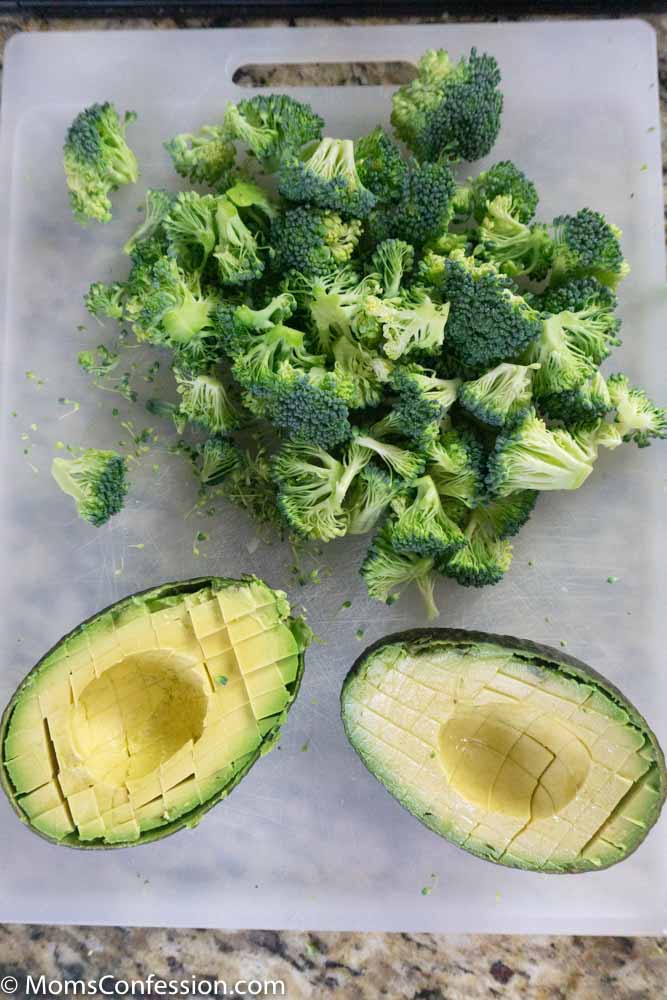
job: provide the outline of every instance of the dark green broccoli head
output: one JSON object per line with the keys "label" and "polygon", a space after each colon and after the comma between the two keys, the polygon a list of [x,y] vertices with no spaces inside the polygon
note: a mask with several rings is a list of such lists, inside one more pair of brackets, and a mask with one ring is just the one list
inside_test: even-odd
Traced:
{"label": "dark green broccoli head", "polygon": [[354,252],[361,233],[361,221],[354,219],[344,222],[337,212],[316,209],[309,206],[297,206],[277,215],[272,222],[270,242],[274,254],[272,264],[274,270],[281,272],[295,270],[306,276],[327,274],[338,265],[347,261]]}
{"label": "dark green broccoli head", "polygon": [[603,312],[614,312],[618,301],[615,292],[607,286],[602,284],[594,277],[587,277],[570,280],[555,288],[548,288],[538,297],[539,307],[542,312],[556,314],[562,312],[587,312],[591,310]]}
{"label": "dark green broccoli head", "polygon": [[412,150],[419,159],[434,161],[440,158],[473,161],[489,154],[499,132],[503,98],[499,90],[500,72],[495,57],[484,54],[479,57],[474,47],[467,61],[463,58],[457,63],[452,63],[446,51],[428,51],[418,63],[418,79],[396,91],[393,98],[392,123],[397,134]]}
{"label": "dark green broccoli head", "polygon": [[299,374],[289,379],[281,380],[270,402],[271,421],[289,437],[299,439],[326,449],[331,449],[349,439],[352,432],[347,404],[338,393],[335,375],[323,372],[320,378],[315,379],[307,374]]}
{"label": "dark green broccoli head", "polygon": [[379,202],[392,202],[400,199],[403,192],[407,166],[399,148],[380,126],[379,126],[372,132],[355,143],[355,159],[360,180],[364,186],[374,194]]}
{"label": "dark green broccoli head", "polygon": [[64,168],[70,195],[70,204],[76,220],[84,225],[89,219],[106,222],[112,218],[109,194],[124,184],[135,183],[138,178],[138,168],[134,154],[127,144],[125,136],[126,126],[137,118],[135,112],[126,112],[122,120],[113,104],[108,102],[101,104],[94,104],[79,113],[68,129],[64,145]]}
{"label": "dark green broccoli head", "polygon": [[361,182],[355,159],[354,143],[350,140],[324,138],[318,143],[310,143],[297,152],[288,152],[283,156],[278,171],[279,192],[287,199],[297,203],[304,203],[335,211],[347,218],[365,219],[375,204],[377,197]]}
{"label": "dark green broccoli head", "polygon": [[460,384],[459,380],[443,380],[417,365],[403,365],[395,368],[390,377],[389,384],[398,395],[398,399],[394,407],[396,425],[400,432],[417,444],[422,441],[430,425],[437,425],[455,402]]}
{"label": "dark green broccoli head", "polygon": [[539,401],[540,411],[551,420],[559,421],[569,428],[589,427],[594,425],[612,409],[612,404],[605,380],[601,373],[598,371],[578,387],[560,392],[542,395]]}
{"label": "dark green broccoli head", "polygon": [[438,437],[428,442],[426,449],[428,475],[432,478],[441,497],[448,497],[470,507],[476,507],[485,500],[486,452],[480,440],[470,427],[458,426],[441,432]]}
{"label": "dark green broccoli head", "polygon": [[244,142],[252,153],[267,169],[275,169],[282,157],[299,148],[306,143],[320,140],[324,122],[309,106],[286,95],[272,94],[258,96],[241,101],[236,105],[229,103],[225,112],[223,130],[226,137]]}
{"label": "dark green broccoli head", "polygon": [[453,198],[456,186],[452,172],[447,163],[408,163],[400,199],[394,203],[378,205],[369,218],[368,226],[371,237],[375,244],[390,239],[400,239],[416,247],[420,247],[427,242],[444,234],[453,215]]}
{"label": "dark green broccoli head", "polygon": [[553,220],[553,250],[551,284],[557,285],[574,278],[593,277],[613,290],[629,271],[620,246],[621,231],[606,220],[602,214],[585,207],[574,215],[562,215]]}
{"label": "dark green broccoli head", "polygon": [[505,539],[497,537],[484,521],[482,509],[471,511],[464,533],[465,542],[451,557],[438,562],[438,570],[463,586],[482,587],[497,584],[508,570],[512,559],[512,544]]}
{"label": "dark green broccoli head", "polygon": [[106,523],[111,517],[122,509],[129,486],[127,476],[127,460],[114,452],[90,448],[83,449],[79,455],[71,459],[55,458],[52,464],[52,475],[61,490],[74,499],[79,517],[98,527]]}
{"label": "dark green broccoli head", "polygon": [[278,324],[248,336],[245,347],[236,353],[232,369],[234,377],[243,388],[261,398],[273,395],[283,381],[291,381],[295,371],[307,371],[312,368],[321,367],[324,360],[321,356],[311,355],[305,344],[305,336],[303,332],[282,324]]}
{"label": "dark green broccoli head", "polygon": [[516,221],[526,224],[533,220],[539,199],[535,185],[527,178],[523,172],[510,161],[501,161],[478,175],[457,191],[455,199],[457,215],[467,217],[471,216],[480,224],[487,213],[488,205],[497,197],[502,195],[511,197]]}
{"label": "dark green broccoli head", "polygon": [[224,185],[225,181],[231,178],[236,158],[236,149],[229,139],[225,127],[205,125],[195,134],[187,133],[179,134],[164,143],[164,147],[170,156],[176,172],[181,176],[196,184],[205,184],[209,186]]}

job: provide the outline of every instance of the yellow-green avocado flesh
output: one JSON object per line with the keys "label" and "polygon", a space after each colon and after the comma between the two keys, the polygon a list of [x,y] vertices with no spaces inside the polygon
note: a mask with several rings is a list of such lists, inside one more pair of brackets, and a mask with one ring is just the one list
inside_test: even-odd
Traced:
{"label": "yellow-green avocado flesh", "polygon": [[287,598],[254,577],[241,579],[205,578],[167,584],[126,598],[78,626],[41,659],[20,685],[3,715],[0,730],[2,784],[17,814],[30,828],[50,840],[73,847],[126,846],[153,840],[197,823],[205,811],[226,796],[262,754],[272,748],[299,686],[310,632],[303,621],[291,619]]}
{"label": "yellow-green avocado flesh", "polygon": [[547,873],[571,873],[602,869],[623,860],[638,846],[657,819],[667,791],[664,756],[645,720],[614,686],[584,664],[552,648],[509,637],[457,630],[421,630],[389,636],[365,650],[348,674],[341,693],[342,717],[347,737],[369,770],[405,808],[432,830],[476,856],[503,865]]}

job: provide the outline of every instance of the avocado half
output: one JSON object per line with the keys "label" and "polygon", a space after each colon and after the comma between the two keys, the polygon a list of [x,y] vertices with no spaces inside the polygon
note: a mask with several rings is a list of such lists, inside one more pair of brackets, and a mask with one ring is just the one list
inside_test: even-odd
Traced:
{"label": "avocado half", "polygon": [[20,684],[0,720],[1,783],[17,815],[30,829],[52,842],[78,848],[126,846],[157,840],[182,828],[195,826],[206,811],[229,794],[261,755],[271,750],[299,688],[310,631],[302,619],[292,619],[286,595],[251,576],[240,580],[208,577],[166,584],[127,597],[77,626],[42,658]]}
{"label": "avocado half", "polygon": [[342,720],[348,739],[368,769],[402,805],[431,830],[476,856],[506,866],[545,873],[576,873],[606,868],[626,858],[638,847],[657,820],[667,792],[665,760],[657,740],[645,720],[617,688],[584,663],[553,648],[522,639],[464,630],[429,629],[390,634],[364,651],[347,674],[341,693]]}

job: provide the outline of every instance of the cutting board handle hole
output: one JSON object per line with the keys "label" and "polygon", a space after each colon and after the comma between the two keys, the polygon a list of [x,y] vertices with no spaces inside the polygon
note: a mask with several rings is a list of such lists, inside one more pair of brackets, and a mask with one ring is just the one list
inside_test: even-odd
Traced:
{"label": "cutting board handle hole", "polygon": [[236,69],[232,77],[233,83],[240,87],[256,88],[361,86],[401,85],[412,81],[417,75],[416,67],[410,63],[401,61],[376,62],[372,61],[348,63],[339,62],[263,63],[244,64]]}

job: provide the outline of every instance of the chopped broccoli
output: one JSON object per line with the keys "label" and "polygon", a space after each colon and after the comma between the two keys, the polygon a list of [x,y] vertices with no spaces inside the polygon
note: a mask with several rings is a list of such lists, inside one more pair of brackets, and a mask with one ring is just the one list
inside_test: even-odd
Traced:
{"label": "chopped broccoli", "polygon": [[431,477],[427,475],[416,480],[412,485],[416,491],[413,500],[404,502],[390,525],[390,536],[392,548],[399,553],[414,553],[421,556],[446,557],[452,554],[464,544],[463,534],[457,524],[448,516],[443,508],[436,485]]}
{"label": "chopped broccoli", "polygon": [[295,369],[306,371],[311,368],[320,367],[323,361],[323,357],[310,354],[305,344],[305,336],[302,331],[280,324],[276,324],[268,329],[260,330],[249,336],[246,349],[236,353],[232,369],[234,376],[241,386],[259,397],[266,396],[276,392],[282,382],[287,381],[290,385]]}
{"label": "chopped broccoli", "polygon": [[354,143],[350,140],[324,138],[318,143],[310,143],[297,152],[289,151],[284,155],[278,170],[279,188],[281,194],[290,201],[310,204],[335,211],[346,217],[362,219],[368,215],[376,201],[375,195],[363,185],[357,171]]}
{"label": "chopped broccoli", "polygon": [[242,219],[238,209],[232,202],[225,198],[218,198],[215,216],[218,235],[218,241],[213,255],[218,265],[218,276],[223,285],[233,285],[245,283],[261,276],[265,264],[259,255],[257,241]]}
{"label": "chopped broccoli", "polygon": [[424,469],[424,458],[419,454],[399,447],[386,441],[382,441],[373,435],[376,431],[376,427],[372,427],[370,435],[362,432],[355,434],[354,440],[358,445],[375,453],[397,476],[408,481],[414,480],[421,475]]}
{"label": "chopped broccoli", "polygon": [[393,98],[392,123],[397,134],[421,160],[435,161],[440,158],[471,161],[480,159],[489,153],[499,133],[503,99],[498,89],[500,74],[495,57],[485,54],[478,56],[474,47],[467,61],[462,57],[458,63],[453,63],[444,49],[427,51],[418,63],[418,78],[409,84],[398,89]]}
{"label": "chopped broccoli", "polygon": [[123,301],[125,290],[124,286],[117,282],[107,285],[97,281],[91,285],[84,298],[84,303],[87,310],[92,316],[99,320],[104,317],[120,320],[123,316]]}
{"label": "chopped broccoli", "polygon": [[597,459],[600,446],[612,451],[623,443],[624,438],[617,424],[608,422],[601,418],[594,424],[572,428],[571,433],[579,445],[585,452],[588,460],[592,463]]}
{"label": "chopped broccoli", "polygon": [[171,158],[174,168],[178,174],[193,183],[204,184],[212,187],[221,183],[230,176],[235,164],[236,152],[234,145],[230,142],[224,126],[205,125],[196,133],[181,133],[164,143],[164,147]]}
{"label": "chopped broccoli", "polygon": [[199,478],[202,485],[207,487],[217,485],[233,472],[239,471],[242,461],[242,454],[237,446],[228,439],[217,435],[209,438],[198,448],[198,460],[197,469]]}
{"label": "chopped broccoli", "polygon": [[122,120],[113,104],[106,102],[102,104],[93,104],[78,114],[68,129],[64,144],[64,167],[72,211],[77,221],[83,225],[90,219],[107,223],[112,218],[109,194],[125,184],[137,182],[138,170],[135,155],[127,144],[125,136],[126,126],[137,119],[135,112],[126,112]]}
{"label": "chopped broccoli", "polygon": [[378,321],[368,314],[367,305],[369,298],[381,291],[376,275],[369,275],[360,280],[358,273],[347,265],[328,274],[314,277],[297,276],[292,286],[311,318],[316,338],[322,349],[329,353],[335,336],[353,334],[369,339],[364,334],[370,334],[373,326],[378,335],[372,339],[378,340],[381,328]]}
{"label": "chopped broccoli", "polygon": [[406,486],[402,481],[374,465],[368,464],[358,475],[348,493],[345,506],[349,514],[349,520],[347,533],[357,535],[366,533],[372,529],[391,503]]}
{"label": "chopped broccoli", "polygon": [[81,454],[71,459],[57,458],[53,460],[51,472],[54,479],[62,491],[74,499],[79,517],[97,527],[101,526],[122,509],[128,491],[127,468],[127,460],[115,452],[89,448],[81,450]]}
{"label": "chopped broccoli", "polygon": [[528,409],[515,423],[498,437],[488,463],[487,484],[490,495],[503,497],[520,490],[576,490],[588,477],[592,471],[592,460],[588,451],[565,429],[549,430],[533,409]]}
{"label": "chopped broccoli", "polygon": [[214,195],[201,195],[193,191],[179,193],[162,222],[167,239],[169,254],[175,258],[179,266],[191,272],[201,272],[217,244],[216,215],[218,201]]}
{"label": "chopped broccoli", "polygon": [[[125,243],[123,250],[127,255],[133,255],[137,247],[157,234],[165,217],[170,210],[177,196],[176,194],[162,189],[148,189],[145,196],[143,220]],[[160,251],[160,257],[164,251]]]}
{"label": "chopped broccoli", "polygon": [[357,245],[361,232],[361,221],[354,219],[344,222],[338,213],[328,210],[318,210],[310,207],[298,206],[287,210],[273,220],[271,231],[271,245],[274,253],[272,267],[279,272],[293,269],[306,276],[323,275],[349,260]]}
{"label": "chopped broccoli", "polygon": [[269,404],[271,421],[290,437],[297,438],[325,449],[331,449],[349,439],[352,433],[347,403],[338,390],[336,375],[312,368],[307,374],[298,374],[288,379],[282,378]]}
{"label": "chopped broccoli", "polygon": [[539,338],[529,346],[526,355],[527,362],[539,364],[533,380],[533,392],[535,397],[540,399],[544,397],[578,388],[595,374],[596,365],[566,327],[563,318],[573,314],[546,315]]}
{"label": "chopped broccoli", "polygon": [[553,220],[554,231],[552,265],[550,284],[557,285],[574,278],[594,277],[603,284],[614,289],[629,272],[629,267],[624,259],[620,244],[621,230],[606,221],[603,215],[585,207],[574,215],[562,215]]}
{"label": "chopped broccoli", "polygon": [[478,587],[494,585],[500,581],[509,568],[512,560],[512,544],[506,539],[495,535],[484,518],[483,512],[480,508],[472,511],[464,531],[464,544],[446,560],[438,563],[438,568],[443,574],[456,580],[460,585]]}
{"label": "chopped broccoli", "polygon": [[549,287],[538,297],[539,307],[543,312],[555,314],[563,312],[582,313],[588,315],[613,314],[617,306],[617,296],[613,290],[592,277],[569,280],[555,287]]}
{"label": "chopped broccoli", "polygon": [[362,564],[360,571],[370,596],[385,603],[393,603],[404,587],[411,583],[415,583],[423,598],[429,619],[437,618],[438,612],[434,599],[434,561],[432,557],[425,557],[412,553],[397,553],[392,546],[389,525],[384,525],[375,537]]}
{"label": "chopped broccoli", "polygon": [[588,427],[596,423],[612,409],[611,398],[604,377],[597,370],[594,375],[575,388],[541,396],[539,402],[540,411],[551,420],[560,421],[569,428],[578,427]]}
{"label": "chopped broccoli", "polygon": [[[594,279],[582,279],[570,282],[555,290],[550,290],[540,300],[544,310],[558,317],[558,322],[568,340],[594,364],[598,365],[610,355],[613,349],[621,343],[617,335],[621,322],[614,314],[616,296]],[[556,311],[555,306],[562,306]]]}
{"label": "chopped broccoli", "polygon": [[437,439],[429,442],[425,450],[427,457],[427,473],[433,480],[441,497],[448,497],[470,507],[478,506],[485,498],[486,455],[482,446],[471,429],[463,426],[442,431]]}
{"label": "chopped broccoli", "polygon": [[408,164],[400,199],[396,202],[379,204],[371,214],[368,223],[370,235],[376,244],[392,238],[403,240],[416,247],[420,247],[428,241],[443,236],[452,217],[454,206],[453,199],[456,187],[452,172],[447,163]]}
{"label": "chopped broccoli", "polygon": [[458,392],[458,401],[465,410],[481,422],[496,427],[502,427],[511,418],[530,404],[532,397],[532,382],[537,364],[527,366],[509,363],[502,363],[474,380],[463,382]]}
{"label": "chopped broccoli", "polygon": [[269,170],[275,169],[284,156],[306,143],[320,140],[324,123],[311,107],[288,96],[271,94],[257,96],[240,102],[236,105],[228,103],[224,116],[223,131],[226,136],[244,142],[255,157]]}
{"label": "chopped broccoli", "polygon": [[378,405],[382,401],[384,374],[374,354],[351,336],[343,333],[332,343],[332,352],[335,363],[335,371],[348,378],[351,384],[351,390],[347,404],[354,409]]}
{"label": "chopped broccoli", "polygon": [[631,386],[627,377],[622,374],[614,374],[606,380],[612,405],[617,410],[615,424],[624,441],[633,441],[640,447],[645,447],[651,444],[651,438],[667,439],[667,408],[657,408],[642,389]]}
{"label": "chopped broccoli", "polygon": [[[517,359],[529,344],[538,337],[541,327],[540,314],[520,295],[512,289],[507,280],[490,264],[480,264],[456,250],[447,261],[428,253],[423,263],[424,275],[433,274],[444,300],[450,304],[450,313],[445,333],[446,345],[464,367],[477,375],[504,361]],[[442,261],[442,272],[437,276],[438,260]]]}
{"label": "chopped broccoli", "polygon": [[180,396],[179,410],[181,418],[190,423],[203,428],[214,434],[226,433],[237,428],[239,424],[239,415],[229,398],[228,392],[218,375],[211,373],[198,375],[177,370],[174,371],[177,391]]}
{"label": "chopped broccoli", "polygon": [[414,249],[411,245],[400,239],[387,239],[377,245],[371,259],[372,270],[379,275],[384,298],[395,298],[399,296],[404,279],[413,270],[415,254]]}
{"label": "chopped broccoli", "polygon": [[552,251],[552,243],[546,226],[540,223],[526,224],[520,221],[511,195],[499,195],[488,204],[486,213],[477,234],[479,242],[478,254],[493,262],[501,272],[513,277],[524,275],[538,281],[546,277],[550,266]]}
{"label": "chopped broccoli", "polygon": [[269,330],[274,326],[283,324],[296,310],[296,300],[290,292],[283,292],[271,299],[265,307],[255,309],[246,304],[237,305],[229,302],[221,302],[217,304],[214,316],[214,324],[220,338],[220,343],[224,352],[233,358],[242,353],[249,343],[251,333]]}
{"label": "chopped broccoli", "polygon": [[402,194],[407,167],[399,148],[380,126],[379,126],[369,134],[355,143],[355,157],[358,174],[361,182],[380,202],[389,202],[398,200]]}
{"label": "chopped broccoli", "polygon": [[393,361],[416,351],[424,352],[428,354],[437,354],[442,347],[450,308],[448,303],[440,304],[431,299],[425,288],[416,287],[403,293],[395,300],[381,299],[376,296],[368,296],[365,306],[367,313],[378,320],[382,324],[383,346],[385,354]]}
{"label": "chopped broccoli", "polygon": [[398,394],[398,401],[395,405],[396,425],[402,434],[418,445],[423,438],[430,424],[438,424],[456,400],[461,380],[447,380],[441,379],[417,365],[403,365],[395,368],[390,377],[389,382],[391,386]]}
{"label": "chopped broccoli", "polygon": [[469,178],[467,184],[457,190],[455,197],[455,215],[466,218],[472,216],[479,224],[487,214],[489,204],[500,195],[511,197],[513,208],[513,216],[519,222],[526,224],[533,220],[539,199],[535,185],[510,161],[501,161],[473,178]]}

